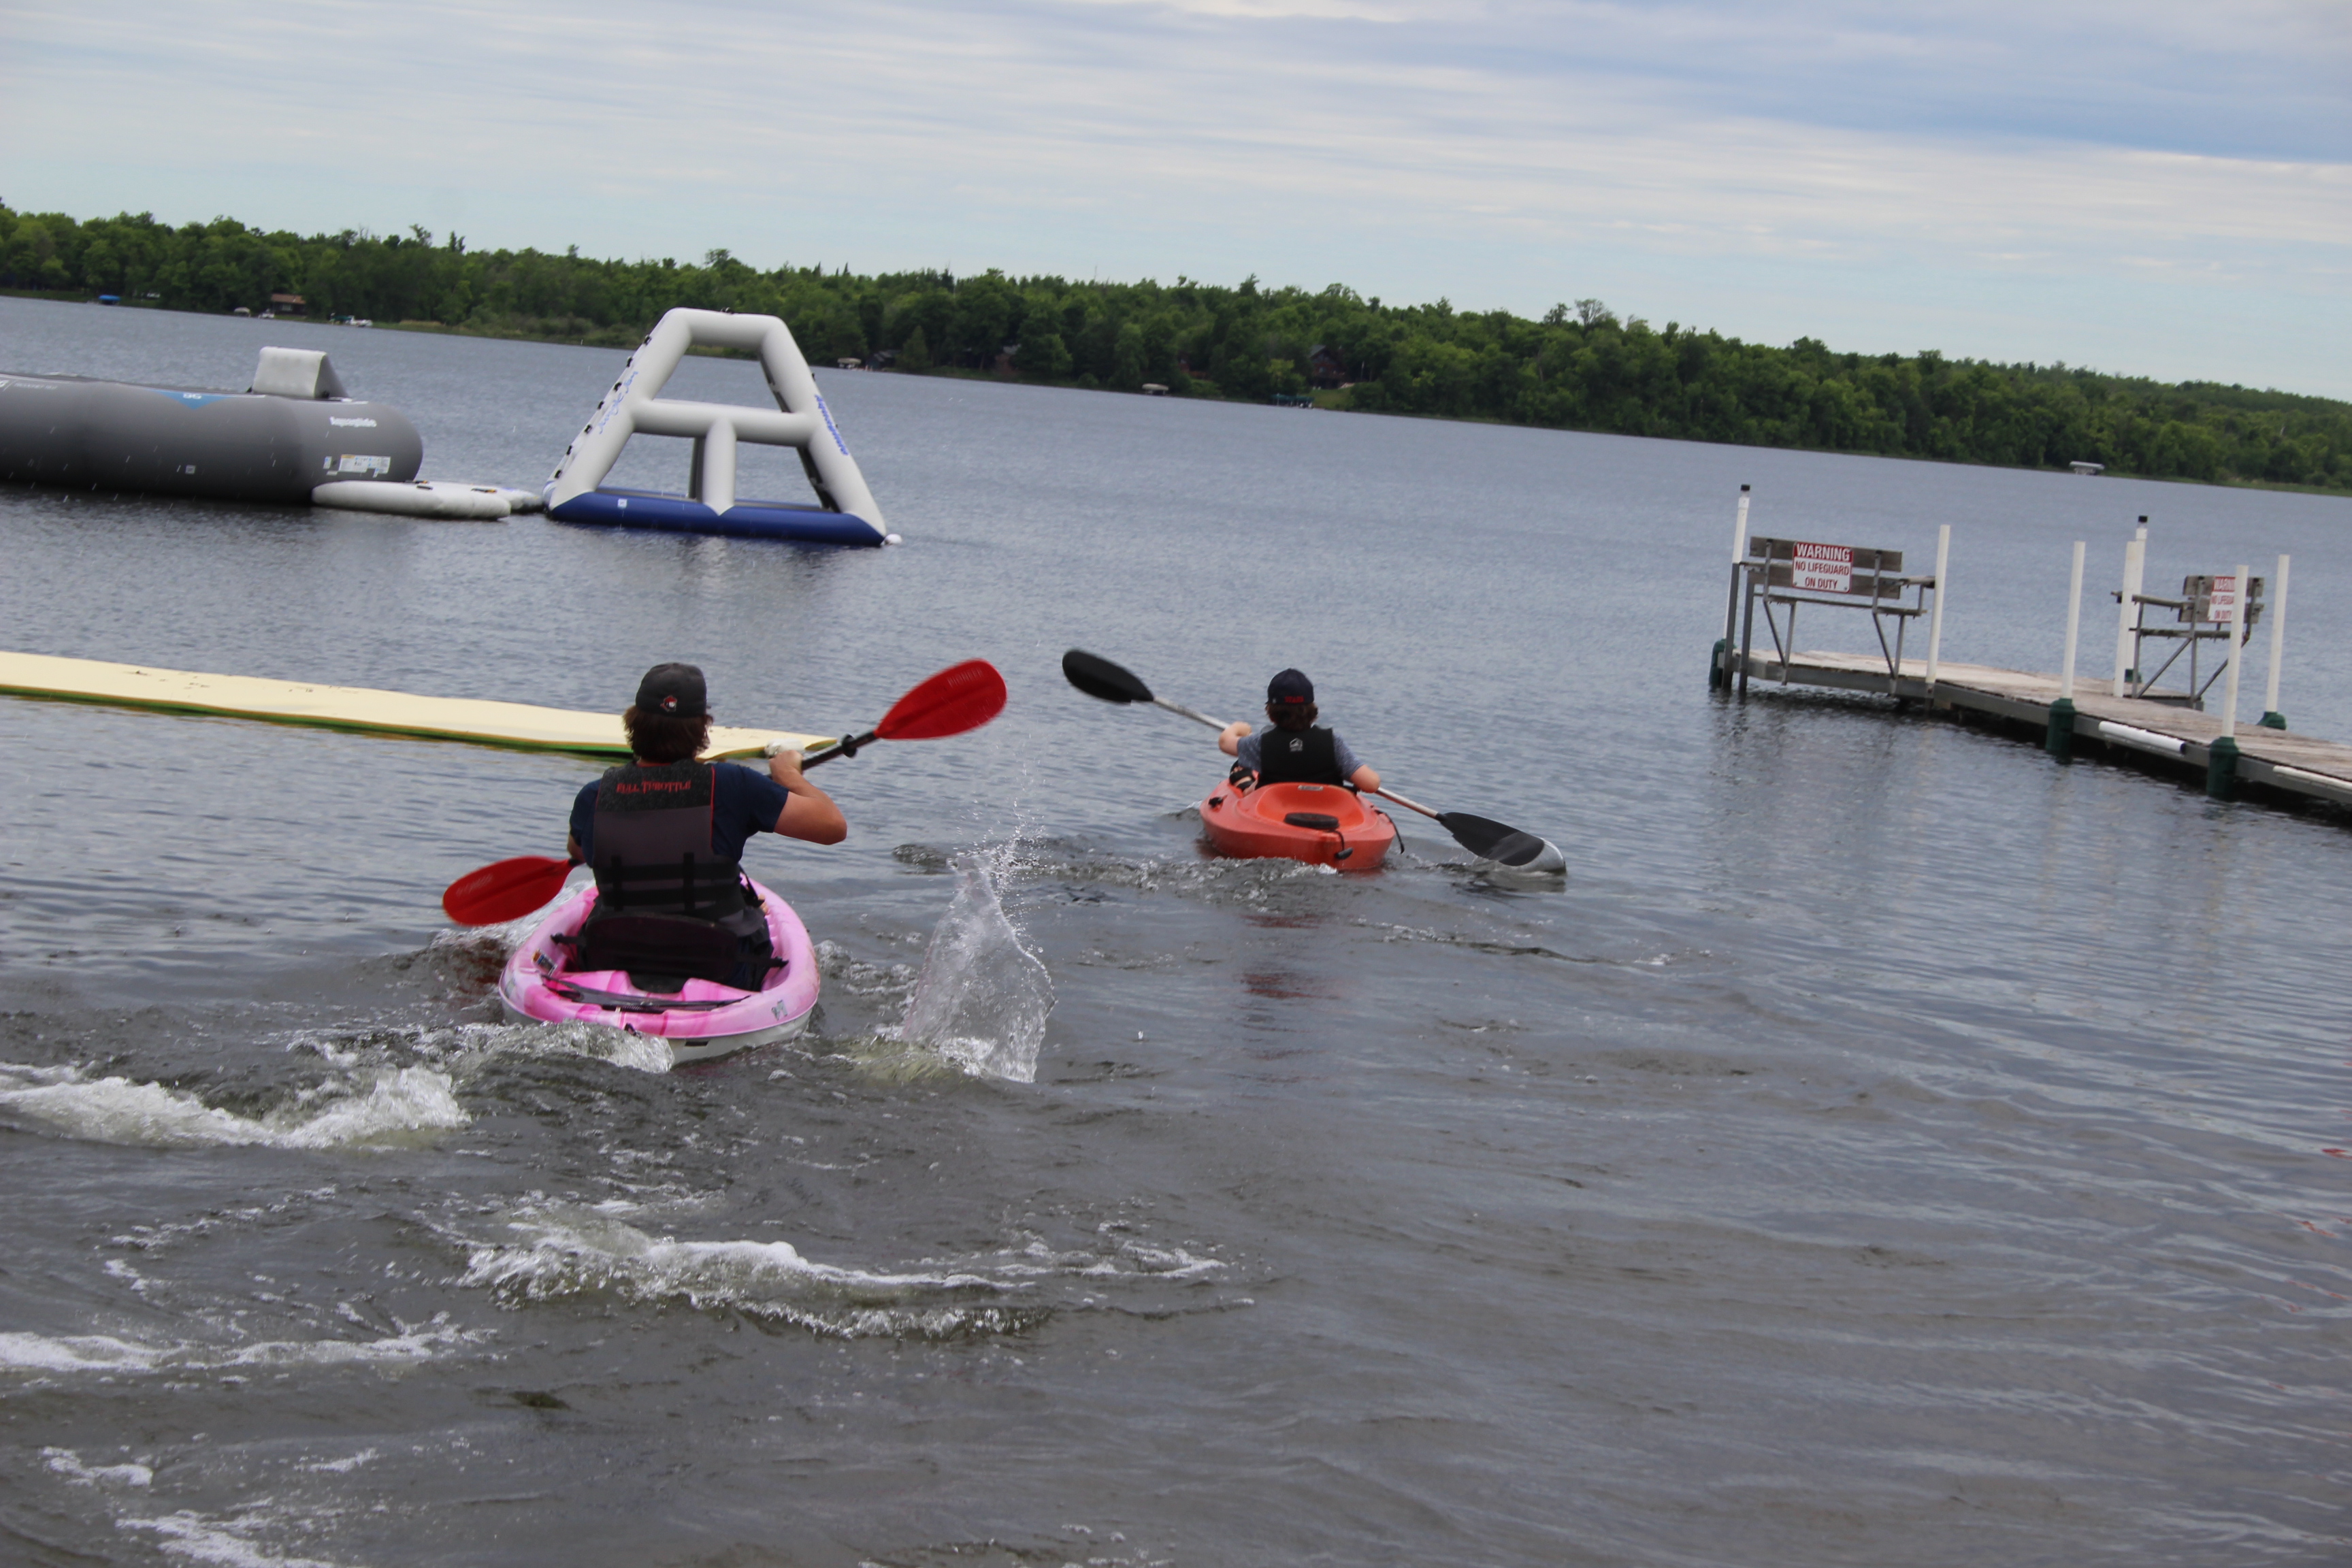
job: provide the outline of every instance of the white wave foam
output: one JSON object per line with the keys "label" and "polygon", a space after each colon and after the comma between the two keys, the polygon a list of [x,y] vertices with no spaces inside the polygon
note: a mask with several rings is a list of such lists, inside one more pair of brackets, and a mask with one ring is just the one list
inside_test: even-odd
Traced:
{"label": "white wave foam", "polygon": [[438,1322],[435,1327],[368,1341],[268,1342],[245,1345],[203,1344],[193,1341],[156,1346],[104,1335],[51,1337],[24,1332],[0,1332],[0,1372],[68,1373],[137,1373],[224,1371],[247,1368],[372,1364],[393,1367],[420,1363],[448,1349],[472,1342],[474,1337]]}
{"label": "white wave foam", "polygon": [[266,1522],[254,1517],[225,1521],[208,1521],[192,1511],[184,1511],[152,1519],[124,1519],[115,1521],[119,1530],[152,1532],[158,1537],[159,1549],[167,1555],[225,1568],[341,1568],[337,1564],[319,1558],[279,1556],[260,1547],[249,1537]]}
{"label": "white wave foam", "polygon": [[310,1461],[298,1466],[299,1469],[311,1473],[347,1474],[380,1458],[380,1450],[371,1447],[340,1459]]}
{"label": "white wave foam", "polygon": [[1031,1083],[1055,994],[1045,966],[1022,942],[1020,932],[1003,910],[992,873],[998,863],[1011,864],[1011,848],[957,858],[958,889],[931,939],[898,1037],[937,1053],[973,1074]]}
{"label": "white wave foam", "polygon": [[996,1307],[940,1301],[940,1296],[982,1293],[997,1299],[1024,1289],[968,1271],[880,1272],[814,1262],[782,1241],[686,1241],[652,1236],[599,1214],[572,1212],[517,1220],[508,1227],[520,1238],[515,1245],[474,1247],[462,1283],[491,1289],[510,1300],[547,1300],[607,1290],[636,1301],[684,1300],[698,1308],[723,1307],[843,1334],[936,1334],[1010,1326],[1010,1317]]}
{"label": "white wave foam", "polygon": [[150,1467],[134,1463],[93,1467],[86,1466],[75,1450],[47,1447],[41,1453],[47,1469],[63,1476],[75,1484],[83,1486],[119,1485],[142,1489],[152,1486],[153,1472]]}
{"label": "white wave foam", "polygon": [[419,1135],[466,1125],[469,1119],[455,1097],[453,1082],[446,1074],[427,1068],[406,1068],[358,1076],[352,1082],[314,1089],[257,1120],[212,1107],[192,1093],[118,1077],[89,1078],[78,1067],[42,1068],[0,1063],[0,1108],[47,1124],[73,1136],[110,1143],[173,1148],[261,1145],[287,1149],[320,1149],[417,1142]]}
{"label": "white wave foam", "polygon": [[492,1024],[467,1024],[444,1027],[394,1030],[307,1029],[289,1036],[289,1048],[315,1055],[332,1067],[348,1070],[406,1058],[445,1070],[462,1079],[480,1070],[490,1058],[586,1057],[628,1069],[659,1074],[668,1072],[673,1065],[669,1048],[663,1040],[600,1024],[524,1020]]}

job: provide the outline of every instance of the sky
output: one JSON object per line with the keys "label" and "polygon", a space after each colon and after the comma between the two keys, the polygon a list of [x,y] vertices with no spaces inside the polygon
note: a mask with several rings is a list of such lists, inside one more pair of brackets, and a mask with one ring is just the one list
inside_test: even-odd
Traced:
{"label": "sky", "polygon": [[1533,314],[1574,300],[1759,342],[2046,363],[2352,396],[2352,0],[1668,0],[1655,4],[1292,0],[996,0],[984,4],[386,0],[84,5],[0,0],[0,202],[83,217],[143,210],[173,224],[226,215],[271,229],[457,232],[468,245],[692,259],[721,247],[753,265],[908,269],[1352,287],[1369,297]]}

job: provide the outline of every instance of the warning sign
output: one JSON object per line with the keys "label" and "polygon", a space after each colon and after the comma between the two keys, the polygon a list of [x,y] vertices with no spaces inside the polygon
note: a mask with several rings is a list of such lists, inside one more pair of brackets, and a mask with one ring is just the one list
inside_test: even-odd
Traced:
{"label": "warning sign", "polygon": [[2214,576],[2210,581],[2208,618],[2214,623],[2231,624],[2237,620],[2239,610],[2238,580],[2234,574]]}
{"label": "warning sign", "polygon": [[1853,547],[1795,542],[1793,550],[1791,587],[1801,591],[1844,595],[1853,593]]}

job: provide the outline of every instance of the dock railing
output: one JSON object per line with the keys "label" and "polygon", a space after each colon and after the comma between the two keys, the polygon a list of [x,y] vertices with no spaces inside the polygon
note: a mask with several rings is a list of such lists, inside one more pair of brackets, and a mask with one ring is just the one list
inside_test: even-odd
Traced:
{"label": "dock railing", "polygon": [[[1902,551],[1759,536],[1745,539],[1745,551],[1733,565],[1732,602],[1740,607],[1737,656],[1732,656],[1727,637],[1726,661],[1742,696],[1748,689],[1759,606],[1772,645],[1781,685],[1787,685],[1796,647],[1794,637],[1799,610],[1804,605],[1867,610],[1887,668],[1887,693],[1898,696],[1904,647],[1910,621],[1933,612],[1937,583],[1933,575],[1905,575]],[[1741,511],[1744,526],[1747,502],[1743,495]]]}
{"label": "dock railing", "polygon": [[[2206,643],[2243,637],[2236,627],[2236,575],[2190,574],[2184,577],[2179,597],[2133,593],[2132,653],[2123,695],[2151,701],[2178,703],[2202,712],[2206,696],[2231,667],[2227,656],[2200,676],[2200,648]],[[2252,577],[2245,596],[2244,632],[2263,620],[2266,579]],[[2185,689],[2160,690],[2157,684],[2185,655],[2189,658]],[[2176,644],[2154,670],[2147,668],[2146,645],[2150,642]],[[2149,611],[2171,612],[2171,619],[2151,618]]]}

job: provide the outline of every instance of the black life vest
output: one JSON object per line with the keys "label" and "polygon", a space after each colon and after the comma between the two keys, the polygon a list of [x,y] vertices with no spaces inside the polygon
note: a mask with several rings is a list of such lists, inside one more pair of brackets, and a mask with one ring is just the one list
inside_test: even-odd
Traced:
{"label": "black life vest", "polygon": [[593,870],[599,891],[597,918],[626,913],[684,916],[718,922],[746,910],[740,861],[719,858],[712,847],[716,767],[709,763],[688,761],[653,767],[632,763],[607,770],[598,784],[592,836]]}
{"label": "black life vest", "polygon": [[1298,783],[1339,785],[1345,782],[1339,772],[1334,734],[1328,728],[1314,727],[1301,731],[1272,728],[1264,733],[1260,746],[1259,784]]}

